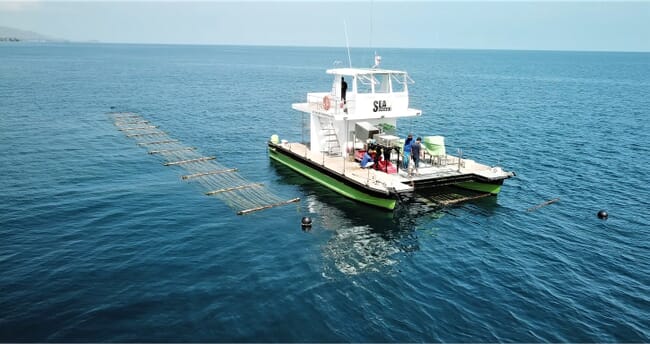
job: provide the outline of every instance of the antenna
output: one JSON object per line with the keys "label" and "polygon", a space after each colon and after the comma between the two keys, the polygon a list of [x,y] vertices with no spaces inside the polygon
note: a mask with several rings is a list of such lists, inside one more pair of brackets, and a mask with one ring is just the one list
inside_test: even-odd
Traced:
{"label": "antenna", "polygon": [[349,67],[352,68],[352,66],[350,52],[348,37],[347,30],[347,25],[345,19],[344,21],[344,27],[345,31],[346,43],[348,57],[349,63]]}
{"label": "antenna", "polygon": [[371,0],[370,5],[370,23],[369,46],[371,50],[373,47],[372,43],[373,29],[373,1]]}
{"label": "antenna", "polygon": [[[369,46],[372,51],[373,46],[372,42],[373,30],[373,0],[371,0],[370,3],[370,21]],[[378,68],[380,63],[381,63],[381,56],[377,55],[377,51],[375,49],[374,56],[374,63],[372,67],[373,69]]]}

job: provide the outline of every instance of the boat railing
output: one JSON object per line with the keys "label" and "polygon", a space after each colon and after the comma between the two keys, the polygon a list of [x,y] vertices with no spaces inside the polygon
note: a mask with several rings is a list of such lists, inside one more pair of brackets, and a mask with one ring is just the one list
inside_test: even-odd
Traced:
{"label": "boat railing", "polygon": [[310,109],[320,111],[328,114],[335,115],[341,115],[347,113],[352,106],[354,102],[353,100],[349,100],[344,103],[344,102],[335,95],[328,92],[316,92],[312,93],[308,93],[307,98],[308,104]]}

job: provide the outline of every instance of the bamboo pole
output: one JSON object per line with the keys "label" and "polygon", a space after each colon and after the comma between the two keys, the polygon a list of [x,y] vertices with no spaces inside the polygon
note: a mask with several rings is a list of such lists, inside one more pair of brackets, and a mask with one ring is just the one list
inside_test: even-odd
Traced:
{"label": "bamboo pole", "polygon": [[256,187],[263,186],[263,184],[261,183],[250,183],[252,184],[248,184],[234,187],[226,188],[211,191],[204,193],[207,195],[212,195],[220,193],[233,191],[241,189]]}
{"label": "bamboo pole", "polygon": [[162,131],[160,131],[158,132],[143,133],[137,134],[133,134],[127,135],[125,136],[129,138],[133,137],[137,137],[153,135],[166,135],[166,133]]}
{"label": "bamboo pole", "polygon": [[122,114],[117,114],[113,116],[117,119],[132,118],[143,118],[139,115],[130,113],[124,113]]}
{"label": "bamboo pole", "polygon": [[184,147],[186,148],[175,149],[161,150],[157,150],[149,151],[148,154],[161,154],[175,152],[181,151],[196,150],[196,148],[194,147]]}
{"label": "bamboo pole", "polygon": [[474,196],[470,196],[459,198],[444,200],[437,202],[440,204],[446,206],[468,201],[482,198],[487,197],[493,195],[490,193],[484,193],[486,194],[482,194]]}
{"label": "bamboo pole", "polygon": [[118,118],[115,122],[116,125],[123,125],[142,124],[147,124],[151,122],[144,120],[126,121],[119,119]]}
{"label": "bamboo pole", "polygon": [[119,131],[125,131],[136,130],[149,129],[154,128],[158,128],[158,126],[152,125],[147,125],[149,126],[138,127],[134,127],[120,128]]}
{"label": "bamboo pole", "polygon": [[248,209],[237,212],[238,215],[244,215],[248,214],[252,212],[258,211],[266,209],[283,205],[300,201],[300,198],[295,198],[286,201],[267,205],[262,206]]}
{"label": "bamboo pole", "polygon": [[213,160],[217,158],[213,156],[208,156],[210,157],[204,157],[193,159],[177,161],[164,163],[163,165],[166,166],[178,165],[183,164],[195,162],[210,160]]}
{"label": "bamboo pole", "polygon": [[225,173],[231,172],[235,172],[239,169],[235,168],[232,168],[228,169],[216,170],[204,172],[187,175],[183,175],[181,178],[185,180],[188,179],[205,176],[210,175]]}
{"label": "bamboo pole", "polygon": [[163,141],[158,141],[150,142],[138,143],[138,145],[142,146],[147,145],[160,144],[173,143],[180,142],[177,140],[165,140]]}
{"label": "bamboo pole", "polygon": [[529,212],[536,210],[540,208],[551,204],[559,201],[561,199],[559,198],[555,198],[553,199],[552,199],[537,205],[533,207],[527,209],[528,213]]}

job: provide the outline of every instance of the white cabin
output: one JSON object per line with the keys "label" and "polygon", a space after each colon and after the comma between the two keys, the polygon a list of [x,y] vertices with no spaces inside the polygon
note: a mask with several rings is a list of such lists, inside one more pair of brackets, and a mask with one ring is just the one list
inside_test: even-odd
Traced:
{"label": "white cabin", "polygon": [[[359,128],[358,122],[363,128],[374,127],[396,127],[397,118],[414,117],[421,115],[421,110],[409,108],[408,84],[414,83],[406,72],[375,68],[335,68],[326,71],[334,77],[330,92],[312,92],[307,94],[307,103],[292,103],[293,109],[310,114],[310,150],[329,154],[346,156],[356,148],[374,137],[366,137],[367,130],[363,134],[355,132],[355,128]],[[342,83],[343,79],[347,83],[346,100],[342,100]],[[349,148],[343,151],[342,147]]]}

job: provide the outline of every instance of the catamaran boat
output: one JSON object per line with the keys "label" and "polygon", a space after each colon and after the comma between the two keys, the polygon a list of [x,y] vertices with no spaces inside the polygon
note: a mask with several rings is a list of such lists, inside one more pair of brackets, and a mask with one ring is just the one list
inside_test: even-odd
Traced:
{"label": "catamaran boat", "polygon": [[[412,161],[407,169],[402,168],[402,155],[404,140],[396,135],[397,119],[422,116],[421,110],[409,107],[408,85],[414,83],[405,71],[375,68],[336,68],[325,71],[334,77],[330,91],[308,93],[306,102],[292,104],[292,108],[303,113],[303,121],[309,121],[309,142],[289,142],[274,134],[268,143],[270,158],[346,197],[378,207],[393,210],[401,200],[409,199],[415,190],[437,188],[450,185],[471,190],[485,196],[498,194],[505,179],[512,177],[515,173],[478,163],[473,160],[447,154],[443,136],[424,136],[422,142],[422,156],[416,172]],[[372,153],[372,168],[361,168],[359,161],[366,152]]]}

